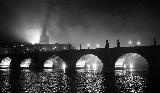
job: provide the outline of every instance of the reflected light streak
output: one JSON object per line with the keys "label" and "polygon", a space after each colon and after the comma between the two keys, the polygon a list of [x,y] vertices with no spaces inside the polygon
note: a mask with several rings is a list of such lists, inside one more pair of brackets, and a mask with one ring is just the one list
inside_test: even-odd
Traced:
{"label": "reflected light streak", "polygon": [[10,90],[11,86],[9,80],[10,69],[2,69],[4,70],[0,69],[1,73],[0,74],[0,87],[1,93],[10,93]]}
{"label": "reflected light streak", "polygon": [[86,73],[81,73],[81,72],[77,74],[76,79],[76,83],[75,81],[76,85],[76,90],[77,88],[76,93],[103,93],[104,92],[106,87],[104,86],[104,82],[105,80],[102,73],[101,75],[100,73],[98,74],[88,72]]}
{"label": "reflected light streak", "polygon": [[22,73],[22,78],[24,79],[21,79],[22,84],[21,84],[23,89],[22,92],[33,93],[63,93],[67,92],[68,93],[69,89],[67,82],[68,81],[68,77],[63,73],[62,73],[52,70],[45,69],[43,72],[35,73],[34,73],[31,71],[30,70],[28,71],[23,70]]}
{"label": "reflected light streak", "polygon": [[120,93],[118,92],[123,93],[144,93],[145,90],[147,86],[146,82],[147,84],[147,76],[146,78],[145,73],[128,71],[123,70],[121,71],[116,71],[115,74],[116,78],[116,82],[117,92],[115,93]]}

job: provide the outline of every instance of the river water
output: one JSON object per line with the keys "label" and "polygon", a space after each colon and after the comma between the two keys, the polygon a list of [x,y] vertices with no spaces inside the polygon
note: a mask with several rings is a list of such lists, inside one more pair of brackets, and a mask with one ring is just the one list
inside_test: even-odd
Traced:
{"label": "river water", "polygon": [[20,69],[16,70],[10,69],[0,69],[0,91],[3,93],[150,93],[151,83],[150,76],[149,72],[143,72],[129,71],[117,70],[114,72],[103,72],[99,73],[89,72],[85,72],[68,71],[65,73],[60,71],[56,71],[52,69],[43,69],[39,71],[28,69]]}

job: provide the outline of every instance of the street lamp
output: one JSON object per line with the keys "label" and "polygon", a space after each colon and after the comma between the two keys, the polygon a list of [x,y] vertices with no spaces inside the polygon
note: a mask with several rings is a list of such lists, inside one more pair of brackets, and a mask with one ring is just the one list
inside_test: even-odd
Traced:
{"label": "street lamp", "polygon": [[98,48],[101,46],[98,44],[95,46]]}
{"label": "street lamp", "polygon": [[128,42],[131,48],[132,42],[130,39]]}
{"label": "street lamp", "polygon": [[140,45],[142,43],[139,41],[137,41],[137,45]]}
{"label": "street lamp", "polygon": [[91,44],[87,44],[88,50],[90,46],[90,45]]}

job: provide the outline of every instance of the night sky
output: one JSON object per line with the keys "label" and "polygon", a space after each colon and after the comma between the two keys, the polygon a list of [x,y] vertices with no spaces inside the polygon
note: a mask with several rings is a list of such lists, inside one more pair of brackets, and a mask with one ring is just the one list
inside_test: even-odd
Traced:
{"label": "night sky", "polygon": [[116,47],[116,40],[119,39],[121,43],[121,46],[127,47],[129,46],[128,41],[131,40],[133,41],[133,46],[137,44],[135,42],[140,41],[142,45],[149,45],[153,44],[153,37],[155,36],[159,45],[160,43],[160,38],[159,34],[160,28],[160,19],[159,6],[158,2],[150,0],[150,2],[145,0],[5,0],[1,0],[0,5],[0,43],[4,43],[10,41],[16,40],[21,41],[32,43],[37,43],[39,39],[41,33],[42,25],[45,24],[47,29],[47,33],[50,37],[50,44],[57,43],[71,43],[78,48],[80,43],[82,44],[82,48],[86,48],[86,44],[88,43],[92,46],[90,47],[94,49],[96,44],[100,44],[100,48],[105,46],[105,40],[109,40],[111,47]]}

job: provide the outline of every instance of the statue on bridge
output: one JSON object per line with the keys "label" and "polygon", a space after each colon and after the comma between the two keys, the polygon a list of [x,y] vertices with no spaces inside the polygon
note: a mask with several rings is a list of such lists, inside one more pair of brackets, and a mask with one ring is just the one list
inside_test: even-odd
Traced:
{"label": "statue on bridge", "polygon": [[106,40],[106,44],[105,48],[109,48],[109,44],[108,40]]}
{"label": "statue on bridge", "polygon": [[116,45],[117,43],[117,47],[120,47],[120,42],[118,38]]}

